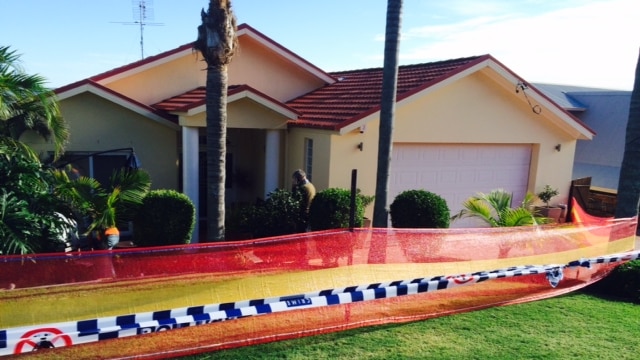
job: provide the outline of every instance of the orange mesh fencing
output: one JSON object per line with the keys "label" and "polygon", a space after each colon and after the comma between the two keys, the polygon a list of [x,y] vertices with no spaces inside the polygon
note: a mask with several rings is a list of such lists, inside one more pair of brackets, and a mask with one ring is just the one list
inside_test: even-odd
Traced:
{"label": "orange mesh fencing", "polygon": [[0,292],[0,355],[31,353],[35,350],[56,347],[37,354],[54,354],[67,358],[92,358],[97,345],[103,357],[174,356],[344,330],[378,324],[407,322],[490,307],[542,299],[572,291],[600,279],[620,263],[635,257],[635,219],[590,219],[586,222],[511,228],[451,229],[363,229],[322,231],[263,239],[166,247],[0,257]]}

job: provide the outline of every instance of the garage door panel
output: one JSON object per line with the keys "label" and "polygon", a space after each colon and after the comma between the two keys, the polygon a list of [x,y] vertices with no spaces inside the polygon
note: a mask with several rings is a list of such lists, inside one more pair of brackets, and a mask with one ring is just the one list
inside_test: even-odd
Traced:
{"label": "garage door panel", "polygon": [[[525,195],[528,183],[531,154],[531,145],[510,145],[476,144],[471,145],[453,144],[394,144],[390,173],[389,203],[403,190],[422,189],[438,194],[446,200],[452,214],[461,211],[464,200],[478,192],[486,193],[499,188],[512,192],[514,203],[519,203]],[[452,223],[452,227],[466,227],[479,225],[474,221]]]}

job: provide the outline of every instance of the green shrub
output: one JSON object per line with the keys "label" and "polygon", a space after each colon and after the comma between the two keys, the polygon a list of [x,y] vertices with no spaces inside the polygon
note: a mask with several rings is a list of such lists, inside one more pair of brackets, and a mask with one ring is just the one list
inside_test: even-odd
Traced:
{"label": "green shrub", "polygon": [[640,304],[640,260],[634,260],[625,263],[615,268],[609,275],[597,282],[587,287],[585,291],[604,295],[627,299]]}
{"label": "green shrub", "polygon": [[300,200],[294,196],[291,192],[281,189],[277,189],[267,195],[267,199],[262,202],[242,208],[235,213],[233,218],[228,219],[229,224],[236,224],[236,231],[247,232],[251,233],[254,238],[258,238],[283,235],[297,233],[296,226],[299,220],[300,214]]}
{"label": "green shrub", "polygon": [[[312,231],[322,230],[344,228],[349,228],[351,201],[351,193],[348,189],[330,188],[317,193],[313,200],[310,208],[309,219],[310,227]],[[363,199],[364,195],[356,196],[356,208],[354,226],[361,227],[363,222],[364,212]]]}
{"label": "green shrub", "polygon": [[65,201],[56,197],[51,191],[55,182],[52,172],[43,166],[34,151],[24,144],[6,137],[0,137],[0,255],[10,255],[53,252],[65,249],[67,243],[70,239],[68,235],[75,232],[75,226],[67,219],[73,219],[70,209]]}
{"label": "green shrub", "polygon": [[143,202],[136,215],[133,222],[134,243],[139,246],[157,246],[187,244],[190,243],[191,237],[195,223],[195,207],[192,202],[186,195],[174,190],[162,189],[164,190],[153,190],[148,193],[143,200]]}
{"label": "green shrub", "polygon": [[448,228],[450,220],[450,211],[446,202],[443,198],[433,193],[423,190],[408,190],[398,194],[390,206],[391,223],[394,228]]}

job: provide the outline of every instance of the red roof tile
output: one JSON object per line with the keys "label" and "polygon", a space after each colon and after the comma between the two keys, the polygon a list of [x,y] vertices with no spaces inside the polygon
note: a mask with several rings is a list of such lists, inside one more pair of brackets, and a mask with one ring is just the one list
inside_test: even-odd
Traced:
{"label": "red roof tile", "polygon": [[[358,70],[337,72],[331,73],[338,81],[288,102],[287,105],[301,113],[300,119],[289,121],[289,126],[312,127],[336,130],[379,110],[382,86],[383,68],[373,68]],[[486,55],[413,65],[400,66],[398,70],[397,93],[397,99],[400,100],[447,78],[490,57]]]}
{"label": "red roof tile", "polygon": [[[174,97],[169,98],[152,105],[153,108],[171,113],[172,112],[185,112],[196,107],[204,105],[206,101],[206,87],[199,87],[192,90]],[[247,85],[230,85],[228,88],[228,96],[230,96],[246,91],[256,95],[258,97],[284,109],[288,110],[295,114],[296,110],[265,94]]]}

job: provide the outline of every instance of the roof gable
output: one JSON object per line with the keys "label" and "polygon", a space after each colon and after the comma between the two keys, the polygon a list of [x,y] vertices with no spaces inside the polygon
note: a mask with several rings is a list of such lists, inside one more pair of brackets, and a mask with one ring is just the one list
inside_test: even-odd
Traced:
{"label": "roof gable", "polygon": [[[152,105],[153,108],[172,113],[185,113],[188,117],[198,113],[205,112],[206,94],[206,87],[199,87],[190,91],[162,101]],[[228,89],[227,99],[228,103],[244,98],[250,99],[288,118],[293,119],[297,118],[300,114],[295,110],[263,93],[247,85],[230,85]]]}
{"label": "roof gable", "polygon": [[[297,120],[289,124],[293,126],[313,127],[336,130],[352,122],[379,110],[382,87],[383,68],[378,68],[364,69],[331,73],[338,81],[322,88],[288,102],[289,106],[304,114]],[[400,66],[398,70],[397,95],[398,101],[441,80],[445,77],[479,61],[482,57],[471,57],[416,65]]]}
{"label": "roof gable", "polygon": [[136,101],[97,83],[91,80],[84,80],[56,89],[55,92],[58,102],[82,93],[91,93],[146,117],[171,128],[178,130],[177,120],[175,116],[163,111],[159,111],[151,107]]}
{"label": "roof gable", "polygon": [[[288,102],[289,106],[300,112],[302,116],[296,120],[290,121],[289,126],[317,128],[345,132],[358,126],[356,122],[380,110],[380,100],[382,89],[382,81],[383,67],[331,73],[338,81]],[[489,68],[493,71],[493,76],[507,88],[525,82],[507,68],[489,55],[483,55],[422,64],[399,66],[396,98],[399,103],[413,96],[421,96],[427,91],[431,91],[441,86],[478,71]],[[530,97],[544,106],[568,125],[562,125],[565,130],[580,138],[591,138],[594,132],[575,117],[560,107],[535,88],[527,88]]]}
{"label": "roof gable", "polygon": [[[193,43],[188,43],[171,50],[125,65],[91,77],[89,79],[98,83],[105,84],[134,74],[170,61],[176,58],[191,55],[196,51],[193,47]],[[336,80],[329,74],[279,44],[247,24],[242,24],[238,26],[237,37],[247,36],[266,47],[279,56],[285,58],[290,62],[307,72],[313,75],[324,82],[330,83]]]}

